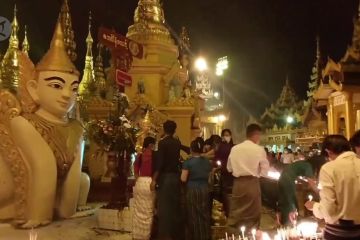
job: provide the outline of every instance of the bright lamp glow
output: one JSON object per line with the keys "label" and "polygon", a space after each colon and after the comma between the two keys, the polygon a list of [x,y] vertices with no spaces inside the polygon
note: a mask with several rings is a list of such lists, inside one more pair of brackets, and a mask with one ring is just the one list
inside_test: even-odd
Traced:
{"label": "bright lamp glow", "polygon": [[219,123],[220,122],[224,122],[226,119],[227,118],[223,115],[219,115],[218,118]]}
{"label": "bright lamp glow", "polygon": [[292,116],[288,116],[286,119],[287,123],[293,123],[294,122],[294,118]]}
{"label": "bright lamp glow", "polygon": [[217,98],[219,97],[219,92],[214,92],[214,97]]}
{"label": "bright lamp glow", "polygon": [[207,70],[208,66],[207,68],[207,63],[205,59],[201,57],[199,57],[195,62],[195,67],[197,70],[201,72]]}
{"label": "bright lamp glow", "polygon": [[228,69],[228,61],[226,55],[225,57],[219,58],[217,63],[216,66],[216,72],[215,72],[217,76],[222,76],[224,74],[224,70]]}

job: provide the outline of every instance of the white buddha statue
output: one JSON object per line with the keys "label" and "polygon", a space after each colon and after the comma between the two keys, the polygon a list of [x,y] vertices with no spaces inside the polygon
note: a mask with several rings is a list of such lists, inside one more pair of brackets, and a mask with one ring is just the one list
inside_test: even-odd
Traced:
{"label": "white buddha statue", "polygon": [[52,39],[50,48],[35,68],[30,59],[20,52],[20,73],[21,77],[18,92],[18,99],[10,93],[4,90],[0,90],[0,219],[11,219],[21,228],[32,228],[50,223],[54,217],[62,219],[74,215],[78,206],[86,204],[86,200],[89,189],[89,179],[87,175],[81,173],[81,168],[83,153],[83,127],[78,120],[68,118],[69,113],[75,105],[79,83],[79,73],[66,53],[63,38],[63,34],[60,23],[58,22]]}

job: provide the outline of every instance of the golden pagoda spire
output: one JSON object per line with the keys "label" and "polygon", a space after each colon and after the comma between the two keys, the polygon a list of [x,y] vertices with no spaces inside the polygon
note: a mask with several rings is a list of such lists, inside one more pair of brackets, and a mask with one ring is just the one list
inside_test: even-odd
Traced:
{"label": "golden pagoda spire", "polygon": [[105,74],[103,66],[102,50],[103,46],[100,44],[98,44],[97,47],[98,52],[97,56],[95,60],[94,68],[95,74],[95,79],[97,90],[97,95],[104,99],[106,98],[106,81]]}
{"label": "golden pagoda spire", "polygon": [[95,94],[96,93],[95,78],[94,71],[93,58],[92,49],[93,43],[93,39],[91,35],[91,12],[89,12],[89,17],[88,34],[86,39],[87,49],[87,50],[85,58],[85,65],[82,79],[79,88],[79,94],[84,96],[85,95],[91,96]]}
{"label": "golden pagoda spire", "polygon": [[22,43],[22,50],[28,57],[29,50],[30,48],[29,43],[27,37],[27,26],[25,25],[24,35],[24,39]]}
{"label": "golden pagoda spire", "polygon": [[64,35],[64,42],[66,47],[67,53],[72,61],[74,62],[75,61],[77,57],[76,51],[76,44],[74,40],[74,32],[72,26],[71,16],[69,7],[68,0],[63,0],[63,3],[61,7],[60,14],[61,23]]}
{"label": "golden pagoda spire", "polygon": [[139,0],[138,5],[135,11],[134,18],[134,24],[129,27],[127,35],[129,38],[139,42],[143,42],[149,40],[155,40],[173,44],[174,42],[168,29],[165,25],[165,21],[164,12],[161,4],[159,0]]}
{"label": "golden pagoda spire", "polygon": [[19,78],[19,66],[18,59],[19,41],[17,35],[19,29],[19,25],[17,19],[17,9],[15,4],[14,11],[14,17],[12,23],[12,30],[11,35],[9,41],[9,45],[7,50],[1,63],[1,79],[2,77],[1,87],[8,89],[13,92],[16,92],[18,86]]}

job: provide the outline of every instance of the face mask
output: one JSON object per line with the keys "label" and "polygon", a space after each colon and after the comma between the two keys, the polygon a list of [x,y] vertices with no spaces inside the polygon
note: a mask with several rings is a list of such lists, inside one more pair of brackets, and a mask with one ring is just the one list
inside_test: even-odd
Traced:
{"label": "face mask", "polygon": [[228,144],[231,140],[231,136],[224,136],[224,139]]}

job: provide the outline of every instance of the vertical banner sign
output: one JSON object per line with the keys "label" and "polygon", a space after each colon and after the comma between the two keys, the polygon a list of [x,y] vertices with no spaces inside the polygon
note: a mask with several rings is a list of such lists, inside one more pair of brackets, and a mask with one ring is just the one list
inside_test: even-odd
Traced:
{"label": "vertical banner sign", "polygon": [[142,45],[115,32],[115,31],[103,27],[99,27],[98,38],[99,42],[111,50],[113,59],[117,63],[119,62],[120,64],[115,64],[116,67],[115,72],[115,80],[119,87],[130,86],[132,85],[132,77],[126,72],[130,69],[133,57],[141,59],[143,58],[144,51]]}

